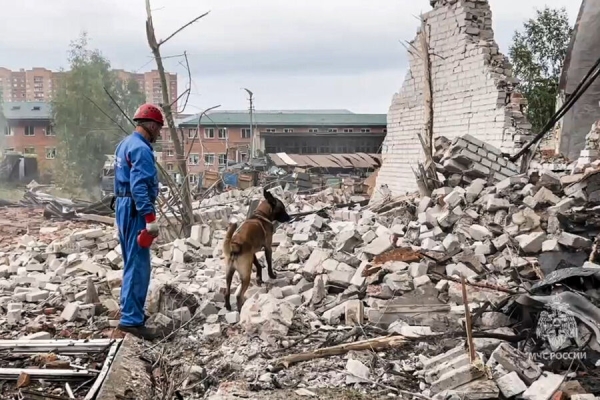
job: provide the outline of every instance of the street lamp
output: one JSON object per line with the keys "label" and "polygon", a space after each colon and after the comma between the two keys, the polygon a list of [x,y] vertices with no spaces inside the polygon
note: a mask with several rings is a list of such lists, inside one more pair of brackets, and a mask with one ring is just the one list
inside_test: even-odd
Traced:
{"label": "street lamp", "polygon": [[253,92],[246,88],[242,88],[249,94],[249,100],[250,106],[249,110],[250,116],[250,126],[251,142],[251,146],[250,161],[254,158],[255,154],[254,155],[255,149],[255,141],[253,129]]}

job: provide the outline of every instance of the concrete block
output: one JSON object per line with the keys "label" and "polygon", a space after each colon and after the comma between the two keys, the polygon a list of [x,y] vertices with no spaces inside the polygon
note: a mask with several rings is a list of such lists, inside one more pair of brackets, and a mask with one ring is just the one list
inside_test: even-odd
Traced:
{"label": "concrete block", "polygon": [[509,398],[516,396],[524,392],[527,388],[527,386],[521,379],[515,371],[514,371],[507,374],[496,380],[498,386],[504,397]]}
{"label": "concrete block", "polygon": [[562,232],[558,238],[558,243],[567,247],[578,249],[589,249],[592,245],[592,240],[573,234],[565,232]]}
{"label": "concrete block", "polygon": [[485,227],[480,225],[474,224],[469,227],[469,234],[474,240],[479,241],[484,241],[485,239],[492,238],[493,234]]}
{"label": "concrete block", "polygon": [[393,246],[388,235],[383,237],[378,237],[366,246],[363,248],[363,252],[367,254],[375,256],[383,253],[390,250]]}
{"label": "concrete block", "polygon": [[536,363],[525,354],[507,343],[502,343],[492,352],[489,363],[497,363],[501,365],[509,372],[516,372],[526,383],[530,384],[540,377],[542,370]]}
{"label": "concrete block", "polygon": [[70,303],[66,305],[62,313],[61,314],[61,319],[68,322],[72,322],[73,321],[77,318],[79,309],[79,303],[74,302],[76,303]]}
{"label": "concrete block", "polygon": [[41,291],[28,292],[25,296],[25,300],[28,302],[40,302],[47,299],[49,295],[49,291],[39,290]]}
{"label": "concrete block", "polygon": [[452,234],[447,234],[442,243],[447,252],[452,253],[456,252],[460,247],[460,241],[458,237],[456,235]]}
{"label": "concrete block", "polygon": [[345,325],[349,326],[358,325],[356,324],[362,325],[364,321],[364,306],[361,300],[355,299],[357,300],[349,300],[344,303],[345,309]]}
{"label": "concrete block", "polygon": [[510,202],[506,199],[494,197],[490,197],[487,202],[486,205],[486,211],[490,212],[494,212],[503,209],[509,209],[510,205]]}
{"label": "concrete block", "polygon": [[174,319],[183,323],[187,322],[192,319],[192,315],[188,307],[182,307],[172,311],[171,317]]}
{"label": "concrete block", "polygon": [[361,362],[357,360],[353,359],[348,359],[346,366],[346,370],[348,373],[346,376],[346,384],[349,385],[357,383],[367,383],[370,375],[370,369]]}
{"label": "concrete block", "polygon": [[216,323],[217,324],[204,324],[203,329],[203,333],[205,337],[213,339],[221,336],[221,328],[220,324]]}
{"label": "concrete block", "polygon": [[503,234],[492,240],[492,244],[493,244],[497,251],[503,251],[510,242],[510,236],[507,234]]}
{"label": "concrete block", "polygon": [[521,395],[524,400],[549,400],[556,391],[557,391],[565,378],[561,375],[548,372],[544,372],[542,376],[536,381]]}
{"label": "concrete block", "polygon": [[468,203],[470,203],[474,202],[485,187],[487,183],[484,179],[476,179],[466,188],[465,198]]}
{"label": "concrete block", "polygon": [[526,253],[531,254],[541,252],[543,243],[546,239],[546,234],[543,232],[533,232],[533,233],[522,235],[515,237],[515,239],[519,244],[520,248]]}
{"label": "concrete block", "polygon": [[553,252],[560,251],[560,247],[558,243],[558,240],[554,239],[548,239],[550,240],[545,240],[542,244],[542,252]]}
{"label": "concrete block", "polygon": [[426,275],[428,271],[428,265],[424,263],[411,263],[409,267],[409,272],[410,276],[414,278]]}
{"label": "concrete block", "polygon": [[541,187],[533,197],[535,201],[539,204],[550,204],[555,205],[559,203],[561,199],[548,189],[544,187]]}
{"label": "concrete block", "polygon": [[448,264],[446,267],[446,273],[449,277],[454,275],[459,277],[462,276],[466,278],[473,277],[478,275],[477,273],[466,266],[466,265],[462,263],[459,263],[455,264]]}
{"label": "concrete block", "polygon": [[439,379],[433,382],[430,389],[433,394],[438,393],[444,390],[451,390],[468,383],[483,376],[485,372],[468,363],[468,364],[453,370],[448,371],[439,377]]}
{"label": "concrete block", "polygon": [[225,319],[227,323],[232,325],[238,323],[240,319],[240,317],[239,312],[235,311],[233,311],[225,314]]}
{"label": "concrete block", "polygon": [[413,283],[416,289],[417,286],[418,287],[423,286],[431,282],[429,276],[425,275],[417,277],[416,276],[413,280]]}

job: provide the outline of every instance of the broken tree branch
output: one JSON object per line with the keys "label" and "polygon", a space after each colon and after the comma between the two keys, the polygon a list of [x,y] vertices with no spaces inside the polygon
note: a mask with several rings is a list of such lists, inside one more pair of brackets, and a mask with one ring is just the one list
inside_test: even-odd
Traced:
{"label": "broken tree branch", "polygon": [[[466,284],[469,285],[480,288],[498,291],[504,292],[510,294],[518,294],[519,292],[503,287],[495,285],[488,283],[482,283],[466,281]],[[451,276],[434,272],[431,273],[439,278],[458,283],[461,283],[461,279]]]}
{"label": "broken tree branch", "polygon": [[177,34],[187,27],[191,25],[196,22],[210,13],[210,11],[209,11],[192,20],[178,29],[173,33],[165,39],[161,41],[158,44],[159,47],[175,36]]}
{"label": "broken tree branch", "polygon": [[431,157],[434,153],[433,148],[433,117],[432,94],[432,87],[431,64],[429,54],[429,47],[427,35],[427,26],[424,18],[422,16],[421,21],[421,32],[420,36],[421,52],[424,69],[424,115],[425,119],[424,123],[425,131],[425,140],[429,148]]}
{"label": "broken tree branch", "polygon": [[[164,44],[168,40],[187,26],[201,18],[202,16],[185,25],[159,44],[156,39],[151,13],[150,0],[146,0],[146,7],[147,17],[146,26],[147,40],[156,62],[159,73],[161,83],[163,102],[162,106],[169,129],[170,135],[174,145],[179,172],[182,177],[187,177],[187,165],[186,161],[183,157],[184,152],[183,145],[177,134],[169,98],[170,93],[167,83],[165,71],[160,52],[160,44]],[[182,218],[183,222],[182,226],[182,230],[185,235],[189,235],[194,220],[190,190],[186,180],[181,188]]]}
{"label": "broken tree branch", "polygon": [[305,361],[337,355],[341,355],[351,351],[372,350],[376,351],[400,347],[408,342],[403,336],[389,336],[387,337],[379,337],[351,343],[343,344],[331,347],[319,349],[303,353],[299,353],[284,357],[278,360],[276,366],[287,368],[291,365]]}
{"label": "broken tree branch", "polygon": [[185,52],[184,50],[184,58],[186,63],[185,67],[188,73],[188,87],[186,91],[184,92],[187,92],[187,96],[183,107],[180,112],[180,114],[184,112],[186,108],[191,94],[192,80],[191,73],[191,69],[189,63],[186,50]]}
{"label": "broken tree branch", "polygon": [[476,359],[476,355],[475,348],[473,340],[472,323],[468,300],[467,292],[466,287],[465,280],[464,276],[461,276],[461,281],[462,297],[464,305],[465,311],[465,327],[467,338],[467,343],[469,351],[470,362],[474,363]]}

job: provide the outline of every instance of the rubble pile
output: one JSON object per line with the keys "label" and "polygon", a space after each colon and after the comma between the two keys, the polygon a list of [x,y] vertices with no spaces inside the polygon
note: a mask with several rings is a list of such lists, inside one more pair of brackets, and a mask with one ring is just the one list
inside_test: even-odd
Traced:
{"label": "rubble pile", "polygon": [[[219,350],[231,365],[242,364],[239,376],[249,380],[259,373],[258,388],[273,388],[298,379],[310,388],[350,386],[374,389],[385,384],[391,394],[409,386],[428,397],[467,396],[471,398],[505,398],[548,399],[559,389],[565,393],[581,377],[560,360],[574,354],[585,354],[581,362],[593,367],[598,362],[600,346],[596,338],[600,313],[597,288],[600,266],[588,261],[598,229],[572,229],[583,221],[578,216],[594,207],[594,174],[561,176],[546,170],[517,175],[517,166],[508,162],[501,168],[483,171],[476,164],[501,153],[487,144],[486,156],[474,161],[473,138],[466,136],[438,147],[439,171],[446,185],[426,197],[407,196],[397,208],[380,215],[367,207],[332,211],[327,218],[314,214],[279,228],[273,240],[278,246],[272,257],[280,276],[272,282],[265,273],[266,287],[252,286],[241,313],[222,310],[223,276],[221,266],[206,262],[191,282],[203,286],[197,290],[208,293],[212,307],[204,325],[205,340],[228,337]],[[306,355],[310,350],[341,338],[373,336],[372,328],[411,340],[410,350],[376,353],[381,362],[375,364],[361,351],[280,370],[277,358],[260,360],[257,354],[286,352]],[[472,360],[463,340],[450,338],[447,332],[464,332],[465,296],[475,335],[472,345],[475,356]],[[599,387],[581,379],[585,388],[566,397],[576,397]],[[258,341],[230,333],[232,324],[245,335],[257,335]],[[410,375],[413,381],[400,383],[393,371]],[[358,325],[360,334],[343,335]],[[561,334],[554,333],[564,323]],[[465,294],[460,279],[465,279]],[[330,371],[324,376],[316,371]]]}
{"label": "rubble pile", "polygon": [[[444,399],[456,396],[483,399],[521,397],[525,399],[547,400],[559,390],[568,398],[583,399],[600,389],[592,370],[600,358],[600,291],[600,261],[596,241],[600,226],[597,210],[600,176],[597,172],[560,176],[546,169],[519,175],[517,166],[504,161],[498,150],[467,136],[450,141],[439,139],[436,145],[439,178],[444,186],[425,196],[410,195],[367,206],[359,205],[361,199],[329,189],[316,195],[302,196],[275,187],[274,194],[286,202],[290,213],[304,213],[289,224],[278,225],[273,238],[273,264],[278,277],[272,280],[262,268],[263,287],[256,284],[255,273],[243,309],[228,311],[224,307],[225,280],[221,247],[229,219],[243,220],[254,208],[262,190],[258,188],[224,193],[194,205],[204,222],[193,227],[190,237],[155,246],[152,260],[153,271],[147,309],[152,324],[178,328],[170,348],[178,353],[180,373],[189,375],[182,391],[215,400],[228,398],[228,381],[244,382],[247,392],[285,388],[316,395],[324,388],[354,389],[374,395],[389,394]],[[5,339],[41,334],[59,337],[90,337],[112,335],[117,322],[122,262],[114,227],[63,230],[63,236],[43,239],[26,235],[0,253],[0,321]],[[257,259],[266,268],[265,255],[259,252]]]}
{"label": "rubble pile", "polygon": [[[192,204],[195,216],[202,221],[206,221],[214,229],[225,229],[232,218],[242,220],[247,217],[262,198],[263,187],[253,187],[243,190],[236,189],[218,194],[210,198],[197,201]],[[297,189],[291,190],[277,186],[269,189],[273,194],[285,203],[290,214],[305,213],[316,211],[338,205],[365,202],[369,198],[347,192],[342,189],[329,188],[313,193],[305,193]]]}

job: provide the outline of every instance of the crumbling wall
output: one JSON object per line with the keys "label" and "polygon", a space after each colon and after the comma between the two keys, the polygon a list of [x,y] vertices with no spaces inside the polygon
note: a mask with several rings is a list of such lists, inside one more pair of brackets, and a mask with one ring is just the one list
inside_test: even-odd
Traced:
{"label": "crumbling wall", "polygon": [[[515,83],[507,57],[499,53],[498,46],[493,39],[491,10],[487,0],[440,0],[432,2],[434,8],[424,15],[431,64],[433,117],[433,137],[444,136],[451,139],[465,134],[469,134],[500,149],[506,153],[512,153],[530,139],[529,132],[530,126],[524,115],[525,100],[519,93],[513,92]],[[417,134],[424,131],[424,62],[419,53],[419,32],[416,39],[411,43],[409,54],[410,67],[400,91],[394,95],[388,114],[387,127],[388,132],[382,148],[383,164],[377,179],[377,189],[386,184],[394,195],[418,189],[412,169],[416,168],[419,161],[424,161],[424,155]],[[382,190],[375,190],[374,198],[381,196]]]}
{"label": "crumbling wall", "polygon": [[[584,1],[582,3],[572,42],[568,52],[561,80],[561,90],[567,98],[572,94],[577,86],[599,57],[598,48],[600,41],[598,34],[600,27],[600,2],[594,1]],[[597,103],[600,98],[600,80],[596,80],[565,115],[562,122],[559,147],[559,152],[571,160],[576,160],[581,151],[585,149],[586,137],[592,124],[600,117],[600,110]]]}

